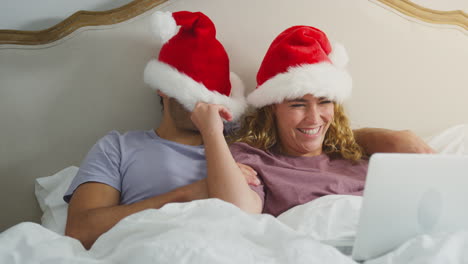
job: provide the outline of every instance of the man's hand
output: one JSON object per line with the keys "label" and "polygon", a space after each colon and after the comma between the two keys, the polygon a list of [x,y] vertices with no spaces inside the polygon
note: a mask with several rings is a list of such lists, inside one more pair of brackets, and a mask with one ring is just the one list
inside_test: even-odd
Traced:
{"label": "man's hand", "polygon": [[[203,199],[208,199],[208,192],[207,188],[206,179],[202,179],[193,183],[179,188],[179,190],[181,193],[182,201],[189,201]],[[260,184],[260,180],[257,177],[257,172],[249,166],[241,163],[237,163],[237,164],[242,172],[245,179],[249,185],[257,186]]]}
{"label": "man's hand", "polygon": [[208,191],[206,181],[206,179],[202,179],[185,186],[178,188],[178,190],[180,193],[182,200],[180,201],[185,202],[187,202],[195,200],[203,199],[207,199],[208,197]]}
{"label": "man's hand", "polygon": [[410,130],[403,130],[399,131],[377,128],[364,128],[353,131],[357,142],[363,149],[369,155],[379,152],[402,153],[434,153],[436,152],[419,137]]}
{"label": "man's hand", "polygon": [[257,186],[261,183],[257,176],[257,172],[254,169],[247,165],[237,162],[238,167],[240,168],[246,180],[249,185]]}
{"label": "man's hand", "polygon": [[409,153],[421,153],[430,154],[436,152],[419,137],[410,130],[403,130],[401,131],[395,131],[392,133],[390,133],[391,140],[394,144],[389,148],[392,152]]}

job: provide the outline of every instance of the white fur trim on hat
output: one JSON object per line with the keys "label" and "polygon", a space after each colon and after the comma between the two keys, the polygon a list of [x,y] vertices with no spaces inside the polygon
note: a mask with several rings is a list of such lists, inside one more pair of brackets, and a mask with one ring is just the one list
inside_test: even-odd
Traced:
{"label": "white fur trim on hat", "polygon": [[164,44],[177,34],[180,28],[176,23],[175,19],[173,17],[171,12],[167,11],[165,12],[161,11],[157,11],[152,15],[151,20],[151,27],[153,34],[161,39],[161,43]]}
{"label": "white fur trim on hat", "polygon": [[316,97],[324,97],[330,100],[340,103],[350,96],[352,88],[352,79],[346,70],[336,66],[328,62],[302,65],[288,68],[287,72],[278,74],[265,82],[251,93],[247,98],[248,103],[257,108],[276,103],[280,103],[287,99],[292,99],[299,98],[307,94],[312,94]]}
{"label": "white fur trim on hat", "polygon": [[234,121],[241,117],[247,106],[244,95],[244,85],[237,75],[231,72],[230,76],[231,82],[231,97],[226,96],[215,91],[210,91],[201,83],[195,81],[190,77],[167,64],[154,59],[152,59],[147,65],[144,72],[144,81],[155,90],[159,90],[168,96],[174,98],[188,110],[192,112],[196,104],[198,101],[209,103],[222,105],[228,108],[233,116]]}

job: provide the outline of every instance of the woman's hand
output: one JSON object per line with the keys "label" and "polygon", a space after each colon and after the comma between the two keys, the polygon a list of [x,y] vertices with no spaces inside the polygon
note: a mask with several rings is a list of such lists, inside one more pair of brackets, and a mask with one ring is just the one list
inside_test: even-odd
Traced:
{"label": "woman's hand", "polygon": [[222,105],[210,104],[202,102],[198,102],[195,107],[192,113],[191,118],[192,121],[199,130],[202,136],[220,132],[222,135],[224,126],[222,118],[230,122],[232,119],[232,115],[228,109]]}

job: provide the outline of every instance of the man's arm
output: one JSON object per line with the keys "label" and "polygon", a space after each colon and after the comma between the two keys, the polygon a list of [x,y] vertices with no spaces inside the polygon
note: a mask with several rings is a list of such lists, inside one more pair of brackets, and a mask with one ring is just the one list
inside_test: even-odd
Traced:
{"label": "man's arm", "polygon": [[147,209],[153,208],[157,209],[170,202],[185,202],[194,200],[207,198],[206,180],[204,179],[188,185],[181,187],[167,193],[157,196],[135,203],[127,205],[119,205],[120,199],[120,192],[106,184],[91,182],[85,183],[79,186],[75,191],[70,201],[65,234],[80,240],[86,249],[89,249],[98,237],[102,234],[107,231],[123,218],[134,213]]}
{"label": "man's arm", "polygon": [[411,153],[433,153],[436,152],[419,137],[415,135],[412,131],[404,130],[399,131],[380,128],[362,128],[362,129],[353,130],[356,141],[363,149],[369,155],[379,152],[388,152]]}
{"label": "man's arm", "polygon": [[[120,201],[120,192],[108,185],[95,182],[90,182],[82,184],[76,189],[70,201],[65,234],[80,240],[86,249],[89,249],[98,237],[111,228],[118,222],[125,217],[140,211],[153,208],[157,209],[170,202],[186,202],[194,200],[208,198],[206,179],[203,179],[188,185],[178,188],[167,193],[128,205],[119,205]],[[254,170],[248,166],[243,164],[237,163],[238,168],[240,169],[247,183],[251,185],[258,185],[259,181]]]}

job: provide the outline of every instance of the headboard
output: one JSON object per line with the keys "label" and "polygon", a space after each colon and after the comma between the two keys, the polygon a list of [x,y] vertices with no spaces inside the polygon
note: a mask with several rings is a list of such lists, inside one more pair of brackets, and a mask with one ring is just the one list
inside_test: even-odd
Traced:
{"label": "headboard", "polygon": [[146,64],[158,51],[157,42],[150,33],[149,16],[156,10],[176,11],[181,10],[202,11],[216,23],[218,37],[230,55],[232,70],[243,78],[249,90],[254,89],[256,71],[269,44],[278,33],[292,25],[303,24],[315,26],[325,31],[331,38],[344,44],[350,56],[350,69],[354,82],[353,96],[346,106],[354,126],[369,126],[396,129],[411,129],[421,136],[429,136],[455,124],[468,123],[468,32],[461,26],[440,26],[417,20],[383,5],[383,1],[347,0],[314,1],[306,0],[283,1],[279,0],[180,0],[158,1],[136,0],[124,7],[104,12],[80,12],[49,30],[37,32],[0,31],[0,124],[2,128],[0,152],[0,212],[0,231],[21,221],[40,221],[40,211],[34,196],[34,179],[52,174],[70,165],[78,165],[94,142],[112,129],[123,131],[155,127],[160,120],[160,108],[157,95],[143,83],[142,73]]}

